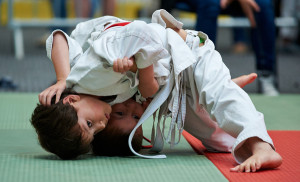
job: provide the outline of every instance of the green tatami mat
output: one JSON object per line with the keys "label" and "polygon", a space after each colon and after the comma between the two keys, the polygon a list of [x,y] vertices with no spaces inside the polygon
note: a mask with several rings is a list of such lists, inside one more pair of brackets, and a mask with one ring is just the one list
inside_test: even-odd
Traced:
{"label": "green tatami mat", "polygon": [[290,94],[288,95],[281,95],[277,97],[270,97],[259,95],[250,95],[250,96],[258,111],[262,112],[264,114],[266,125],[268,130],[300,130],[300,95],[298,94]]}
{"label": "green tatami mat", "polygon": [[37,93],[33,94],[13,93],[1,93],[0,91],[0,129],[27,129],[32,128],[29,121],[32,112],[38,100],[38,95]]}
{"label": "green tatami mat", "polygon": [[197,155],[190,149],[189,145],[185,143],[173,150],[167,159],[151,159],[111,157],[95,157],[91,155],[82,156],[79,160],[63,161],[54,156],[43,151],[36,143],[31,130],[16,130],[4,131],[2,130],[0,136],[1,139],[0,160],[1,165],[0,170],[0,180],[4,182],[15,181],[41,181],[45,182],[50,181],[56,182],[61,181],[81,181],[145,181],[154,182],[167,181],[198,181],[198,179],[205,181],[227,181],[225,178],[207,158],[201,155]]}
{"label": "green tatami mat", "polygon": [[[167,159],[144,159],[133,157],[95,157],[91,155],[85,155],[76,160],[64,161],[59,159],[55,156],[44,151],[38,144],[36,135],[29,122],[30,115],[37,101],[37,94],[0,93],[0,181],[7,182],[17,182],[15,181],[30,182],[41,181],[46,182],[51,181],[56,182],[65,181],[63,182],[105,181],[110,182],[117,181],[140,182],[147,181],[151,182],[170,181],[174,182],[179,181],[228,181],[211,162],[204,155],[197,155],[183,138],[180,144],[171,150],[167,145],[164,153],[168,155]],[[151,127],[151,120],[144,127],[144,133],[150,133]]]}
{"label": "green tatami mat", "polygon": [[[7,93],[0,93],[0,182],[13,182],[18,181],[29,182],[41,181],[45,182],[52,181],[54,182],[67,181],[107,181],[111,182],[116,181],[136,181],[140,182],[147,181],[151,182],[170,181],[174,182],[181,181],[228,181],[211,162],[205,157],[201,155],[196,155],[191,148],[183,138],[181,144],[170,150],[167,145],[164,152],[169,157],[166,159],[144,159],[132,157],[123,158],[119,157],[95,157],[91,155],[85,155],[76,160],[66,161],[60,160],[55,156],[44,151],[38,144],[36,135],[30,124],[29,119],[37,101],[37,93],[31,94]],[[258,110],[264,113],[268,129],[287,130],[300,130],[300,95],[282,95],[278,97],[266,97],[258,95],[250,95],[253,101]],[[150,119],[144,127],[144,133],[149,136],[152,123]]]}

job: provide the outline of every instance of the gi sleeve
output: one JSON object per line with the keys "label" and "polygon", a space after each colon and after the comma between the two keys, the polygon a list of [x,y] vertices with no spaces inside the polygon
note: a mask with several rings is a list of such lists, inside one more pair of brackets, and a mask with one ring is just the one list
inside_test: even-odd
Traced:
{"label": "gi sleeve", "polygon": [[119,58],[130,57],[135,56],[136,63],[138,68],[145,68],[153,64],[162,58],[168,56],[168,51],[164,48],[162,43],[158,36],[154,31],[149,28],[145,22],[139,21],[135,21],[123,27],[113,27],[99,34],[92,35],[93,42],[92,46],[96,54],[106,59],[110,65],[113,65],[113,61]]}
{"label": "gi sleeve", "polygon": [[77,41],[70,37],[64,32],[60,30],[54,30],[51,34],[46,41],[46,47],[47,55],[50,60],[52,60],[52,53],[53,41],[53,37],[54,33],[58,32],[62,32],[66,38],[69,49],[69,59],[70,67],[73,67],[78,59],[82,54],[83,53],[82,48]]}

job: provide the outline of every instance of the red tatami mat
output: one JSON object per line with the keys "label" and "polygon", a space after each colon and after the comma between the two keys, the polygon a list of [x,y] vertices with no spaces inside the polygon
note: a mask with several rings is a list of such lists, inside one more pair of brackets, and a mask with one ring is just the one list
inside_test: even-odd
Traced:
{"label": "red tatami mat", "polygon": [[183,135],[186,139],[191,145],[194,149],[194,150],[200,154],[204,154],[207,158],[213,162],[214,164],[223,174],[229,181],[238,182],[256,182],[261,181],[266,182],[270,181],[275,182],[275,181],[282,182],[300,182],[300,131],[267,131],[273,140],[276,150],[283,158],[283,163],[278,169],[268,170],[259,171],[254,173],[242,173],[230,172],[230,168],[235,167],[236,163],[234,159],[230,153],[213,153],[207,152],[201,142],[185,131],[184,130]]}

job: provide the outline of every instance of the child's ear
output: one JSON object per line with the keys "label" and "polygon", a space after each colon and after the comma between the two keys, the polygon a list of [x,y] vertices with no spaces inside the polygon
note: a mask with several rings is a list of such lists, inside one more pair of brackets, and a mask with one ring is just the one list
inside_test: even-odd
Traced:
{"label": "child's ear", "polygon": [[63,100],[63,104],[67,104],[66,103],[70,104],[70,105],[75,103],[76,102],[80,100],[80,96],[78,95],[70,95],[66,96]]}

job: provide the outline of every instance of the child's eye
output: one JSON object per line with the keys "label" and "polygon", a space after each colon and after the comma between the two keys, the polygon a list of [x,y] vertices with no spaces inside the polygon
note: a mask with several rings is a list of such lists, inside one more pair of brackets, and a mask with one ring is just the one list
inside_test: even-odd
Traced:
{"label": "child's eye", "polygon": [[91,121],[87,121],[87,125],[90,129],[92,126],[92,122]]}
{"label": "child's eye", "polygon": [[115,113],[121,116],[123,116],[123,112],[117,112]]}
{"label": "child's eye", "polygon": [[139,116],[133,115],[133,118],[139,120],[141,118]]}

